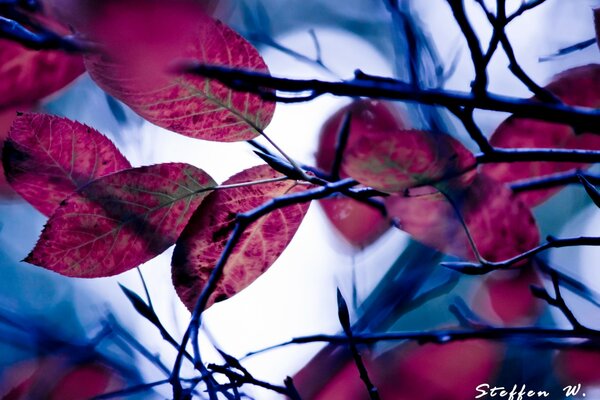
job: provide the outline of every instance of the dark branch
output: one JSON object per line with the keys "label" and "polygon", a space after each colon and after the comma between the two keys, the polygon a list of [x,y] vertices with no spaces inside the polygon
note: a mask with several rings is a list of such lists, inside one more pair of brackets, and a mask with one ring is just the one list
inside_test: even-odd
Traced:
{"label": "dark branch", "polygon": [[224,375],[230,379],[237,387],[241,387],[244,384],[248,384],[264,388],[293,398],[290,394],[289,388],[282,386],[274,385],[270,383],[259,380],[248,374],[241,374],[231,370],[226,366],[219,365],[213,364],[209,364],[208,367],[212,372],[217,373]]}
{"label": "dark branch", "polygon": [[234,89],[261,94],[267,91],[275,90],[287,93],[312,93],[310,99],[327,93],[339,96],[380,98],[394,100],[400,100],[447,107],[462,107],[514,113],[516,116],[566,124],[587,132],[599,133],[600,115],[599,110],[570,106],[562,104],[546,104],[527,99],[509,97],[489,93],[486,97],[481,97],[468,93],[437,89],[417,89],[410,85],[390,78],[378,79],[357,79],[335,82],[329,81],[280,78],[264,73],[218,66],[210,66],[191,61],[179,66],[178,71],[215,79]]}
{"label": "dark branch", "polygon": [[531,287],[531,290],[534,296],[544,300],[550,305],[559,309],[571,324],[574,330],[581,331],[588,331],[589,329],[582,325],[577,319],[569,308],[561,294],[559,274],[552,270],[548,272],[550,275],[552,280],[554,291],[554,298],[544,289],[536,286]]}
{"label": "dark branch", "polygon": [[513,20],[521,15],[526,12],[539,6],[543,4],[547,0],[531,0],[533,1],[526,2],[522,4],[522,6],[507,18],[507,24],[513,21]]}
{"label": "dark branch", "polygon": [[572,53],[576,51],[579,51],[596,44],[597,40],[593,38],[575,44],[564,48],[559,49],[556,53],[546,56],[538,58],[540,62],[549,61],[557,57],[564,56]]}
{"label": "dark branch", "polygon": [[552,248],[558,248],[578,246],[600,246],[600,237],[573,237],[575,238],[554,239],[534,248],[512,258],[503,261],[497,262],[484,261],[480,263],[466,262],[443,262],[441,265],[466,274],[473,275],[480,275],[488,273],[495,270],[506,269],[513,265],[530,258],[541,252],[545,251]]}
{"label": "dark branch", "polygon": [[[356,343],[370,345],[386,341],[412,341],[422,344],[430,343],[441,344],[460,341],[484,339],[488,340],[527,344],[528,346],[545,344],[556,345],[555,339],[562,339],[566,340],[575,339],[585,339],[600,345],[600,331],[587,329],[583,330],[569,329],[556,329],[532,327],[518,327],[510,328],[486,327],[479,329],[454,329],[427,331],[393,332],[374,334],[355,334],[352,340]],[[252,356],[290,345],[322,342],[339,345],[347,345],[349,340],[346,335],[333,335],[319,334],[294,338],[282,343],[249,353],[246,357]],[[535,339],[534,343],[530,339]]]}
{"label": "dark branch", "polygon": [[588,163],[595,163],[600,162],[600,151],[588,150],[560,149],[551,148],[543,149],[511,148],[512,149],[495,148],[492,152],[475,155],[479,164],[488,163],[498,163],[542,161],[563,162]]}
{"label": "dark branch", "polygon": [[246,228],[261,217],[273,211],[287,206],[324,198],[332,194],[356,185],[356,182],[350,179],[345,179],[325,186],[276,198],[253,210],[242,214],[238,214],[235,225],[222,253],[213,270],[197,301],[193,311],[191,320],[180,345],[180,349],[175,362],[171,376],[171,382],[173,386],[175,399],[181,398],[181,384],[179,376],[185,347],[190,339],[194,350],[195,366],[200,371],[201,367],[200,355],[198,343],[198,333],[201,321],[201,316],[207,305],[210,297],[216,288],[230,255]]}
{"label": "dark branch", "polygon": [[376,387],[375,387],[370,378],[366,367],[363,361],[360,353],[353,339],[353,334],[347,304],[338,287],[337,292],[338,315],[341,326],[348,339],[348,345],[352,354],[355,364],[359,372],[360,379],[363,381],[371,400],[379,400],[380,397]]}
{"label": "dark branch", "polygon": [[487,66],[480,44],[480,42],[467,17],[464,7],[464,0],[447,0],[452,10],[454,17],[458,24],[467,42],[472,60],[475,74],[475,78],[472,84],[472,89],[474,94],[481,97],[485,97],[487,94],[487,87],[488,81],[486,68]]}

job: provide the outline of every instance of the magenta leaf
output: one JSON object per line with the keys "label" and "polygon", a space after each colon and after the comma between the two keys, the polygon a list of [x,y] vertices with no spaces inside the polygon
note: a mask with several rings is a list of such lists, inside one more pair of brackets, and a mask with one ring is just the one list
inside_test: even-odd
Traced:
{"label": "magenta leaf", "polygon": [[[491,136],[490,142],[494,147],[509,148],[554,148],[600,150],[600,135],[596,133],[575,132],[571,126],[511,116],[502,123]],[[600,108],[600,64],[591,64],[565,71],[555,77],[552,83],[547,86],[548,90],[556,95],[566,104],[594,108]],[[588,166],[583,164],[560,162],[515,162],[487,164],[480,168],[482,172],[501,182],[510,183],[553,174],[577,168],[584,168]],[[519,193],[518,197],[526,204],[530,206],[538,205],[557,192],[560,188],[552,188],[526,191]]]}
{"label": "magenta leaf", "polygon": [[544,302],[531,294],[531,286],[538,286],[542,283],[530,263],[529,264],[516,270],[498,271],[493,274],[489,274],[481,283],[478,289],[474,294],[471,302],[473,310],[476,314],[481,316],[487,321],[506,326],[524,326],[534,323],[544,309]]}
{"label": "magenta leaf", "polygon": [[[361,138],[374,133],[380,133],[405,129],[407,117],[394,107],[393,103],[369,99],[359,99],[343,107],[328,118],[321,129],[317,151],[315,155],[317,167],[330,174],[336,153],[338,137],[345,119],[349,114],[350,122],[346,150],[354,146]],[[348,177],[342,170],[341,177]]]}
{"label": "magenta leaf", "polygon": [[[370,134],[387,132],[406,128],[406,117],[396,108],[393,103],[369,99],[359,99],[345,106],[332,115],[324,124],[321,130],[318,147],[315,157],[317,167],[330,174],[332,170],[336,153],[338,138],[346,119],[350,118],[345,149],[351,148],[363,137]],[[367,246],[379,238],[390,226],[389,221],[377,210],[370,206],[348,198],[341,198],[320,199],[319,203],[328,219],[335,228],[352,246],[360,248]],[[346,171],[340,170],[340,177],[347,177]]]}
{"label": "magenta leaf", "polygon": [[384,217],[379,210],[371,206],[349,198],[338,197],[320,200],[319,203],[325,214],[330,222],[344,238],[348,242],[355,247],[362,248],[372,243],[380,237],[389,229],[391,225],[388,219]]}
{"label": "magenta leaf", "polygon": [[[195,61],[205,64],[225,66],[265,72],[267,67],[255,48],[234,31],[222,23],[190,8],[188,2],[175,2],[180,6],[176,7],[170,2],[159,2],[147,7],[140,7],[130,0],[106,8],[92,30],[97,40],[105,44],[105,51],[100,54],[89,54],[85,60],[86,66],[92,77],[105,91],[124,102],[145,119],[159,126],[193,138],[226,142],[246,140],[256,137],[269,124],[276,104],[264,101],[256,95],[234,91],[219,83],[200,77],[167,71],[179,60]],[[172,38],[165,43],[164,37]],[[194,17],[192,26],[190,15]],[[183,7],[178,13],[178,7]]]}
{"label": "magenta leaf", "polygon": [[169,163],[124,170],[98,179],[80,189],[64,201],[48,221],[37,244],[25,261],[54,271],[64,275],[78,277],[102,277],[115,275],[133,268],[163,252],[176,241],[192,214],[215,184],[211,177],[198,168],[182,163]]}
{"label": "magenta leaf", "polygon": [[428,184],[435,182],[440,185],[447,185],[446,180],[452,179],[452,186],[466,186],[474,177],[473,169],[475,165],[475,157],[456,139],[444,134],[425,131],[409,130],[395,130],[397,131],[382,132],[366,135],[349,149],[344,161],[344,170],[352,177],[361,183],[386,192],[395,193],[411,187]]}
{"label": "magenta leaf", "polygon": [[[236,214],[249,211],[276,197],[305,189],[292,180],[278,181],[213,191],[196,211],[178,241],[173,255],[172,268],[173,283],[180,298],[188,308],[192,309],[223,250],[235,225]],[[208,305],[230,297],[246,287],[262,274],[281,254],[294,236],[308,209],[309,204],[297,204],[277,210],[261,218],[246,229],[228,260],[218,287],[212,295]],[[238,173],[223,183],[225,185],[284,177],[265,164]]]}
{"label": "magenta leaf", "polygon": [[26,49],[17,43],[0,39],[0,109],[33,103],[57,91],[67,85],[84,72],[84,68],[81,56],[69,54],[59,51],[37,51]]}
{"label": "magenta leaf", "polygon": [[75,121],[52,115],[28,113],[18,116],[11,126],[3,151],[3,162],[7,179],[14,190],[46,216],[50,216],[64,199],[77,189],[82,187],[99,177],[132,167],[111,141],[94,129]]}

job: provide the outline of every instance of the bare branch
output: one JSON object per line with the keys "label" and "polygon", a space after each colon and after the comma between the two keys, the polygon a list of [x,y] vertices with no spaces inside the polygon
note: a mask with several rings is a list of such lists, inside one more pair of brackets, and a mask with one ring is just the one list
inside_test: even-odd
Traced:
{"label": "bare branch", "polygon": [[400,100],[447,107],[463,107],[512,113],[516,116],[566,124],[587,132],[600,133],[600,110],[557,104],[547,104],[525,99],[504,96],[488,93],[484,98],[468,93],[437,89],[416,89],[411,85],[390,78],[378,79],[357,79],[335,82],[331,81],[278,78],[265,73],[200,64],[196,62],[188,62],[178,67],[179,71],[215,79],[234,89],[261,94],[266,90],[274,90],[290,93],[313,93],[311,99],[327,93],[339,96],[380,98],[394,100]]}

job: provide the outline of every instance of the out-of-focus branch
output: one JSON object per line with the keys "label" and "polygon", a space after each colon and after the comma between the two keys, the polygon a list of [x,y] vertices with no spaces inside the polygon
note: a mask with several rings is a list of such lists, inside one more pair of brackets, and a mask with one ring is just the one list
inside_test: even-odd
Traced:
{"label": "out-of-focus branch", "polygon": [[0,38],[2,38],[17,42],[26,47],[36,50],[53,50],[58,49],[70,52],[79,52],[83,50],[83,44],[71,36],[62,36],[39,24],[31,19],[26,15],[16,9],[7,11],[0,9]]}

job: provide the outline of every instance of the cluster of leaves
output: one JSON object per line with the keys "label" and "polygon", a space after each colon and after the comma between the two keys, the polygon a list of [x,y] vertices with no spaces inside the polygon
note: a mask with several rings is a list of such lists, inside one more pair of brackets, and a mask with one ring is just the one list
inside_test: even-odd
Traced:
{"label": "cluster of leaves", "polygon": [[[360,247],[369,244],[379,237],[392,222],[418,240],[441,251],[464,259],[498,261],[509,259],[536,246],[539,241],[539,233],[530,209],[546,200],[558,191],[560,187],[535,189],[513,194],[509,185],[534,178],[545,177],[569,170],[583,169],[590,165],[584,163],[540,161],[485,164],[478,168],[477,158],[453,137],[443,133],[406,129],[406,118],[392,113],[393,106],[380,101],[359,100],[339,111],[324,126],[317,155],[317,166],[330,173],[335,157],[337,133],[342,131],[343,115],[352,115],[342,163],[338,171],[342,177],[351,177],[364,185],[384,192],[387,217],[351,199],[332,199],[322,203],[326,213],[348,242]],[[600,138],[593,132],[576,132],[571,126],[511,116],[499,126],[490,138],[490,144],[498,148],[589,149],[600,150]],[[600,79],[600,65],[592,64],[562,72],[545,88],[566,104],[592,108],[600,107],[598,92]],[[359,221],[374,221],[367,228]],[[364,227],[358,231],[353,230],[358,226]]]}
{"label": "cluster of leaves", "polygon": [[[26,113],[18,116],[12,125],[2,155],[8,181],[17,193],[50,218],[36,247],[25,260],[68,276],[81,277],[111,276],[131,269],[161,253],[177,242],[173,264],[174,283],[185,304],[192,308],[228,238],[238,213],[249,211],[275,197],[296,192],[303,187],[264,165],[241,172],[220,186],[205,172],[191,165],[173,163],[134,168],[108,139],[94,129],[68,119],[49,115]],[[260,134],[273,115],[274,104],[260,100],[254,95],[241,94],[205,79],[170,74],[159,47],[169,45],[175,60],[191,58],[205,63],[266,70],[266,65],[252,46],[228,27],[209,17],[191,3],[184,1],[175,4],[155,3],[141,13],[135,8],[136,19],[122,19],[137,3],[108,4],[94,25],[85,32],[85,39],[106,50],[84,54],[83,58],[88,72],[106,91],[124,102],[149,121],[182,134],[205,140],[232,141],[252,139]],[[306,212],[307,206],[294,206],[270,214],[249,227],[228,264],[227,274],[215,299],[227,298],[249,284],[273,262],[291,239]],[[147,42],[148,19],[160,17],[163,22],[167,11],[179,22],[177,34],[162,36],[164,43]],[[137,54],[114,44],[133,21],[140,24],[131,43]],[[143,55],[153,52],[161,54],[149,62]],[[274,243],[266,250],[262,244],[265,240]],[[57,85],[56,77],[48,75],[47,80]],[[32,82],[36,71],[29,71],[27,76]],[[69,55],[60,55],[64,63],[71,59]],[[147,74],[141,74],[142,63]]]}
{"label": "cluster of leaves", "polygon": [[[25,261],[68,276],[86,278],[112,276],[136,267],[175,245],[172,266],[173,283],[181,300],[193,313],[192,323],[180,348],[180,359],[204,309],[244,289],[270,266],[285,249],[299,227],[311,201],[319,199],[332,223],[350,243],[360,248],[371,244],[393,224],[423,243],[455,257],[481,264],[525,265],[523,254],[537,247],[541,238],[530,208],[550,198],[558,188],[513,192],[509,185],[570,170],[587,168],[587,164],[561,161],[521,161],[508,163],[500,157],[503,148],[600,150],[598,134],[569,125],[526,118],[515,114],[502,123],[488,141],[493,150],[475,155],[458,140],[443,132],[411,129],[407,119],[389,102],[357,99],[324,124],[314,170],[303,169],[283,153],[281,158],[265,150],[258,155],[267,163],[242,171],[219,185],[203,170],[183,162],[134,167],[105,136],[92,128],[66,118],[44,114],[21,113],[13,120],[2,153],[4,171],[11,188],[49,218],[36,246]],[[76,15],[60,13],[65,8],[49,6],[56,24],[75,28],[83,56],[54,51],[34,52],[3,40],[3,100],[0,106],[13,119],[15,108],[26,112],[38,100],[68,84],[85,70],[101,88],[153,124],[195,139],[229,142],[250,140],[262,136],[274,113],[277,94],[266,86],[255,89],[239,80],[226,84],[189,72],[188,65],[213,66],[267,75],[267,66],[255,48],[232,29],[207,14],[206,8],[191,0],[169,2],[132,0],[80,3]],[[587,65],[562,72],[529,103],[544,102],[548,97],[568,106],[600,108],[600,65]],[[495,363],[489,363],[490,355],[500,357],[495,344],[472,342],[465,346],[483,347],[481,360],[474,356],[468,371],[478,371],[478,381],[493,373]],[[447,358],[455,350],[424,347],[401,356],[403,376],[408,376],[425,351],[429,358]],[[537,279],[536,275],[521,271],[509,283],[526,289]],[[503,282],[488,280],[484,295],[503,297]],[[410,399],[416,380],[409,379],[401,391]],[[521,320],[522,315],[497,312],[504,321]],[[387,372],[374,360],[372,368],[383,377]],[[435,388],[432,399],[449,388]],[[389,389],[392,398],[400,398],[397,389]]]}

